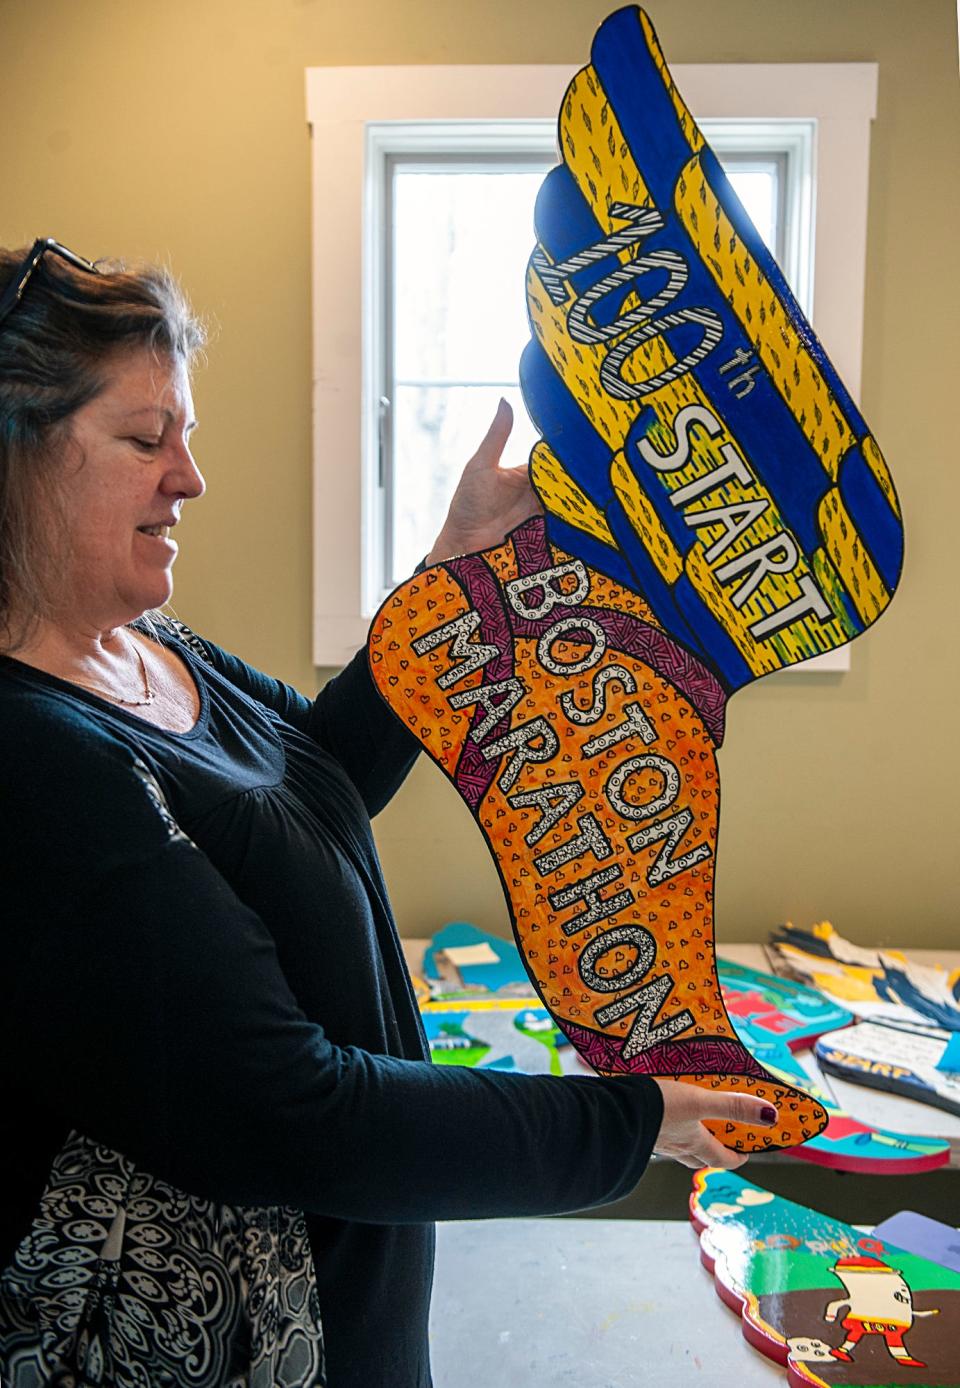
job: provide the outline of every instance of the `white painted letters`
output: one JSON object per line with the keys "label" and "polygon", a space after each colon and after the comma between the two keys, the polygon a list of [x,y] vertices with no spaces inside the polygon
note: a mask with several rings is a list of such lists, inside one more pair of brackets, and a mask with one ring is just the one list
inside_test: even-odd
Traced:
{"label": "white painted letters", "polygon": [[450,657],[462,660],[462,664],[447,671],[437,679],[438,687],[445,689],[484,666],[500,654],[498,647],[467,639],[480,628],[480,615],[476,610],[472,610],[412,642],[412,647],[417,655],[422,655],[445,643],[450,643]]}
{"label": "white painted letters", "polygon": [[[590,581],[584,565],[577,559],[509,582],[504,586],[510,605],[519,616],[531,620],[538,620],[559,604],[570,606],[575,606],[583,602],[589,593]],[[523,595],[541,588],[543,594],[542,601],[530,605],[524,600]],[[577,579],[576,587],[571,591],[565,591],[560,585],[565,577],[572,575]]]}

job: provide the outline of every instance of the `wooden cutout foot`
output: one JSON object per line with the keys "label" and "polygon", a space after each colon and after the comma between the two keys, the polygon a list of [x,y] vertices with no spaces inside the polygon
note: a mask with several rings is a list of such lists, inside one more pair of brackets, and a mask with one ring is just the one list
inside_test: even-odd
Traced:
{"label": "wooden cutout foot", "polygon": [[713,953],[712,886],[719,798],[715,756],[729,694],[766,674],[843,646],[870,625],[888,604],[902,565],[902,531],[896,493],[875,441],[728,183],[674,84],[646,13],[626,7],[606,19],[564,97],[559,122],[560,165],[545,178],[536,207],[537,240],[525,283],[532,338],[520,364],[524,399],[541,437],[531,456],[531,477],[547,515],[518,528],[501,548],[450,562],[404,585],[380,610],[369,643],[378,688],[468,802],[496,858],[525,964],[558,1024],[595,1069],[674,1077],[762,1095],[779,1107],[783,1123],[774,1134],[725,1127],[720,1140],[743,1152],[797,1144],[824,1128],[827,1114],[816,1100],[767,1073],[736,1037],[720,996]]}
{"label": "wooden cutout foot", "polygon": [[368,648],[377,688],[451,779],[473,813],[496,860],[522,957],[541,998],[574,1046],[598,1072],[665,1076],[761,1096],[781,1110],[781,1125],[773,1132],[714,1124],[717,1136],[735,1150],[754,1151],[792,1145],[821,1131],[827,1120],[821,1104],[768,1073],[742,1045],[726,1013],[717,978],[713,939],[712,888],[719,797],[715,750],[722,737],[725,695],[715,675],[663,633],[640,598],[547,544],[543,519],[534,517],[497,549],[451,561],[412,579],[389,598],[374,621]]}
{"label": "wooden cutout foot", "polygon": [[953,1114],[960,1115],[960,1076],[948,1069],[940,1069],[951,1033],[906,1025],[896,1027],[869,1022],[861,1022],[851,1027],[824,1035],[816,1043],[814,1053],[822,1070],[848,1082],[899,1094]]}

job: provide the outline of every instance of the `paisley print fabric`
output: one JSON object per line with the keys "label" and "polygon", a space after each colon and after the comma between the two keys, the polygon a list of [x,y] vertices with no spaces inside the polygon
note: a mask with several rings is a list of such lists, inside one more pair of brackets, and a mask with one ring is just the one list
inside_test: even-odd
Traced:
{"label": "paisley print fabric", "polygon": [[162,613],[158,624],[171,634],[179,638],[190,650],[207,664],[212,664],[210,653],[202,639],[186,624],[178,619]]}
{"label": "paisley print fabric", "polygon": [[6,1388],[239,1388],[324,1388],[323,1341],[313,1265],[302,1212],[282,1207],[240,1208],[221,1206],[189,1196],[144,1171],[118,1153],[73,1133],[56,1159],[35,1220],[0,1279],[0,1379]]}

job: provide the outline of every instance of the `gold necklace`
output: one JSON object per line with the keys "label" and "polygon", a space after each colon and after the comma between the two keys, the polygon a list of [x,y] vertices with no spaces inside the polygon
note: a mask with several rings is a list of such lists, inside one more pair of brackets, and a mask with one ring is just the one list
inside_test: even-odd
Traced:
{"label": "gold necklace", "polygon": [[131,699],[121,697],[111,692],[82,680],[74,678],[73,682],[111,701],[123,706],[132,707],[142,707],[152,704],[157,696],[156,691],[150,684],[145,662],[138,644],[126,638],[133,647],[139,664],[144,690],[143,698]]}

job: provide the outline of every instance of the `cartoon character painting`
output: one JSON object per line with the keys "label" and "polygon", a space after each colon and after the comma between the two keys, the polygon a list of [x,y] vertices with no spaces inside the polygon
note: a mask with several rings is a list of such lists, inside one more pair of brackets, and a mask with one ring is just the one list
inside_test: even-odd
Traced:
{"label": "cartoon character painting", "polygon": [[824,1313],[825,1322],[835,1322],[841,1310],[845,1312],[841,1323],[846,1334],[843,1343],[830,1352],[838,1360],[852,1361],[854,1349],[863,1336],[880,1336],[891,1356],[902,1366],[925,1368],[925,1363],[911,1356],[903,1341],[904,1334],[911,1328],[915,1317],[938,1315],[939,1307],[915,1311],[911,1291],[899,1270],[874,1257],[854,1256],[838,1259],[831,1270],[844,1286],[845,1295],[829,1303]]}
{"label": "cartoon character painting", "polygon": [[776,1131],[759,1133],[742,1124],[709,1124],[719,1140],[742,1152],[794,1146],[825,1128],[825,1108],[791,1080],[769,1072],[741,1042],[723,1004],[714,957],[713,889],[719,806],[718,753],[729,696],[756,678],[847,643],[884,611],[898,579],[902,547],[898,502],[881,453],[678,93],[646,13],[633,7],[613,13],[596,34],[590,63],[572,78],[559,115],[560,163],[542,184],[526,289],[531,338],[520,365],[524,399],[541,436],[531,455],[531,476],[544,507],[492,550],[447,561],[407,581],[382,606],[370,633],[369,654],[376,686],[467,802],[496,860],[525,968],[561,1031],[597,1071],[656,1075],[764,1097],[781,1111]]}
{"label": "cartoon character painting", "polygon": [[755,1186],[735,1174],[711,1169],[695,1173],[690,1205],[691,1219],[700,1236],[701,1260],[713,1274],[721,1298],[741,1315],[744,1338],[767,1356],[786,1366],[792,1388],[805,1385],[884,1388],[911,1383],[916,1388],[958,1388],[960,1384],[957,1325],[960,1314],[960,1274]]}

